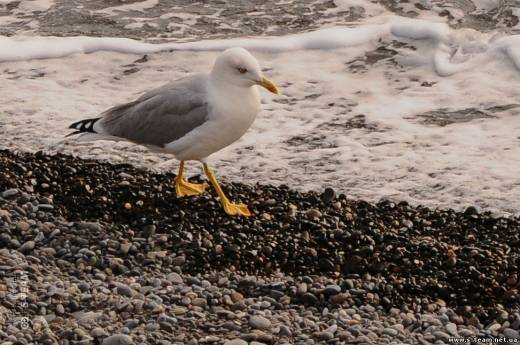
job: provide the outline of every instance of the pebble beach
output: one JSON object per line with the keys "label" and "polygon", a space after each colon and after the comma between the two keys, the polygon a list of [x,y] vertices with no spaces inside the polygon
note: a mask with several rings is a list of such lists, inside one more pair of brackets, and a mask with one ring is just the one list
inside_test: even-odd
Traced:
{"label": "pebble beach", "polygon": [[[252,218],[230,218],[223,213],[215,196],[210,193],[197,197],[177,198],[172,184],[174,174],[158,174],[128,165],[105,163],[62,155],[0,152],[0,321],[5,325],[0,332],[0,344],[402,344],[447,344],[452,337],[519,338],[520,320],[519,270],[520,260],[520,219],[516,217],[497,218],[472,206],[461,212],[448,209],[434,209],[383,200],[377,204],[352,199],[331,189],[301,193],[284,186],[224,184],[232,199],[250,203]],[[26,296],[22,301],[17,294],[23,285]]]}

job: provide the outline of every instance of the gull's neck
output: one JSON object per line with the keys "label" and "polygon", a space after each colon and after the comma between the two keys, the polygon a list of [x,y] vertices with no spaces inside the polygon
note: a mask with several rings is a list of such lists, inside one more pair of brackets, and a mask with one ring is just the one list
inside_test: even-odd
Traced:
{"label": "gull's neck", "polygon": [[249,123],[248,126],[249,126],[260,109],[260,93],[256,85],[248,87],[238,86],[230,83],[225,79],[220,78],[210,74],[208,80],[208,91],[209,97],[213,100],[213,104],[225,108],[232,104],[236,107],[233,109],[240,109],[246,112],[248,116],[242,116],[242,119]]}

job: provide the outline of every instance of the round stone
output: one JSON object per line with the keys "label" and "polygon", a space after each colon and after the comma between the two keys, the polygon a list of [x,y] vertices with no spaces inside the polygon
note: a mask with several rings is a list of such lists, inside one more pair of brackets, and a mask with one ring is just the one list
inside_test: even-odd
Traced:
{"label": "round stone", "polygon": [[224,343],[224,345],[248,345],[248,342],[244,341],[246,340],[238,339],[239,338],[231,340],[226,340]]}
{"label": "round stone", "polygon": [[261,330],[266,330],[270,328],[271,326],[271,321],[266,318],[262,316],[258,315],[254,315],[250,317],[249,322],[250,326],[253,328]]}
{"label": "round stone", "polygon": [[127,335],[123,334],[115,334],[104,339],[102,343],[102,345],[128,345],[133,344],[133,342],[132,338]]}

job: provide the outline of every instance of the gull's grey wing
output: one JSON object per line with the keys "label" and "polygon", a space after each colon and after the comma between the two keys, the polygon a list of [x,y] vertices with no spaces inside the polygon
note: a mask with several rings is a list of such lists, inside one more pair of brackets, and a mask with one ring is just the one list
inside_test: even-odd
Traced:
{"label": "gull's grey wing", "polygon": [[102,115],[100,125],[104,134],[123,138],[141,144],[157,146],[161,147],[180,138],[206,121],[208,114],[208,106],[206,96],[205,82],[207,77],[203,75],[193,76],[174,81],[146,93],[134,101],[108,109]]}

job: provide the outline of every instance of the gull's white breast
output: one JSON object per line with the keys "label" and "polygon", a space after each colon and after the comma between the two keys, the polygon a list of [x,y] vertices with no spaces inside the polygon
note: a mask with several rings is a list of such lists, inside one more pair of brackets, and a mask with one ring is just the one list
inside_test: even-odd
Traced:
{"label": "gull's white breast", "polygon": [[240,138],[247,131],[254,121],[260,109],[260,97],[259,92],[256,86],[246,88],[227,85],[215,85],[210,81],[207,88],[208,104],[209,113],[207,121],[181,138],[165,146],[166,151],[174,154],[178,160],[203,160],[213,153],[231,144]]}

